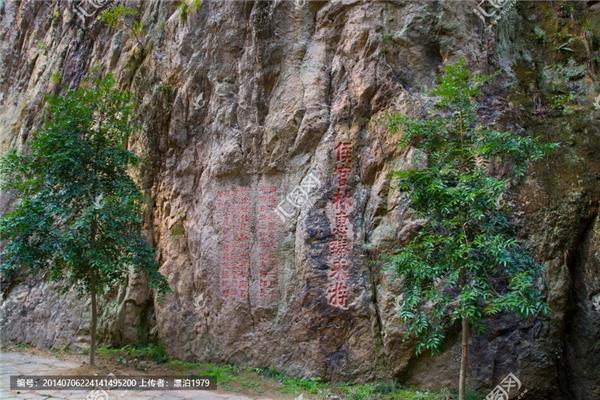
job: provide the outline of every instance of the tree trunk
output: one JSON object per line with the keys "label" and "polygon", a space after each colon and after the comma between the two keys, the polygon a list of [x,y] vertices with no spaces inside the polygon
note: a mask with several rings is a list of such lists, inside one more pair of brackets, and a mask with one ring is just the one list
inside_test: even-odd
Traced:
{"label": "tree trunk", "polygon": [[91,312],[92,316],[91,321],[91,335],[89,360],[91,367],[95,365],[96,339],[97,312],[96,295],[96,271],[92,268],[91,275],[90,285],[91,299]]}
{"label": "tree trunk", "polygon": [[[91,321],[91,325],[90,354],[90,365],[95,366],[96,338],[97,314],[97,282],[96,271],[93,265],[87,264],[90,268],[89,272],[90,274],[90,287],[92,315]],[[95,246],[95,243],[97,226],[96,219],[94,218],[91,223],[91,227],[90,238],[92,250]]]}
{"label": "tree trunk", "polygon": [[463,317],[462,322],[462,336],[461,359],[459,379],[459,400],[465,400],[465,392],[467,371],[468,359],[468,345],[470,333],[469,332],[469,325],[467,319]]}

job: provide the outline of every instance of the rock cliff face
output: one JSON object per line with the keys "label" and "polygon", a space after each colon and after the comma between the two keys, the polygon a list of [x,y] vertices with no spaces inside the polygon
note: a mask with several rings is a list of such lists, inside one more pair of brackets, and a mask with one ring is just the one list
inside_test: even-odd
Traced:
{"label": "rock cliff face", "polygon": [[[389,109],[418,115],[429,109],[431,101],[425,94],[443,63],[464,56],[475,70],[500,73],[489,87],[479,113],[484,120],[519,132],[532,131],[563,146],[548,162],[533,167],[525,180],[516,182],[511,197],[520,233],[547,268],[547,296],[553,312],[546,319],[524,322],[505,315],[492,321],[485,335],[472,339],[471,384],[486,393],[510,371],[520,378],[529,399],[600,399],[600,223],[598,216],[600,169],[600,128],[592,105],[600,87],[597,80],[600,8],[596,2],[522,3],[507,11],[492,30],[473,12],[474,2],[344,1],[205,1],[197,11],[190,4],[164,1],[126,2],[137,10],[146,30],[137,38],[125,27],[111,29],[93,17],[113,3],[85,2],[89,18],[77,13],[77,2],[7,0],[0,8],[0,100],[0,149],[23,145],[42,120],[43,96],[77,86],[91,70],[114,73],[122,87],[136,94],[143,130],[131,146],[148,158],[139,179],[147,194],[147,228],[173,292],[156,302],[143,277],[132,274],[128,285],[106,296],[100,333],[106,343],[123,344],[158,338],[175,357],[273,367],[294,375],[358,381],[391,376],[430,388],[454,386],[459,350],[452,338],[440,358],[414,357],[411,344],[404,341],[394,306],[402,284],[370,261],[404,240],[418,223],[390,182],[389,172],[412,162],[410,153],[398,152],[395,139],[375,121]],[[88,331],[88,304],[72,290],[60,296],[57,285],[3,276],[2,339],[50,347],[85,344]],[[3,210],[11,205],[10,194],[2,194]]]}

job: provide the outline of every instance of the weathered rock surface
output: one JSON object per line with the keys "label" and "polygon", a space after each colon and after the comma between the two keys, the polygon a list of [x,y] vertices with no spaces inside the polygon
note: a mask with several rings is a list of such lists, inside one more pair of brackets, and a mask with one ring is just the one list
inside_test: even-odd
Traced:
{"label": "weathered rock surface", "polygon": [[[523,322],[507,315],[492,321],[486,335],[472,339],[472,385],[486,393],[511,371],[522,380],[528,399],[600,399],[600,240],[598,210],[600,171],[598,113],[590,106],[599,89],[589,46],[600,41],[598,6],[581,1],[570,11],[558,4],[522,4],[505,15],[494,32],[487,30],[469,2],[343,1],[207,2],[184,18],[175,1],[127,3],[138,8],[146,30],[139,43],[126,28],[111,30],[93,18],[79,19],[68,1],[6,1],[1,7],[0,149],[23,145],[40,122],[44,94],[76,86],[91,69],[114,73],[122,86],[137,94],[143,132],[130,146],[149,158],[139,179],[148,195],[147,229],[157,250],[161,268],[173,290],[162,302],[154,301],[142,277],[132,275],[128,288],[117,289],[107,297],[101,331],[104,341],[119,344],[144,341],[156,334],[172,356],[273,367],[294,375],[359,380],[391,376],[430,388],[455,385],[459,352],[451,339],[441,358],[413,357],[411,344],[404,342],[395,306],[402,284],[368,261],[405,239],[419,223],[390,184],[389,172],[413,161],[411,155],[398,152],[393,138],[373,120],[390,109],[419,115],[432,104],[423,93],[430,88],[441,65],[463,55],[475,70],[502,72],[487,91],[480,113],[483,119],[517,131],[532,130],[564,145],[546,164],[536,166],[514,188],[515,221],[539,260],[548,265],[547,293],[553,314],[542,320]],[[2,339],[50,347],[81,342],[86,333],[86,302],[73,293],[61,297],[51,285],[18,281],[3,284]],[[340,184],[336,146],[348,142],[352,150],[347,188],[350,194],[347,309],[328,304],[328,274],[333,266],[330,251],[335,236],[334,197]],[[319,182],[302,208],[287,208],[292,217],[280,221],[271,208],[314,176]],[[569,112],[558,113],[552,99],[563,93],[572,93]],[[588,18],[592,27],[582,36],[574,22]],[[569,53],[552,42],[570,35]],[[10,206],[10,194],[1,195],[3,210]]]}

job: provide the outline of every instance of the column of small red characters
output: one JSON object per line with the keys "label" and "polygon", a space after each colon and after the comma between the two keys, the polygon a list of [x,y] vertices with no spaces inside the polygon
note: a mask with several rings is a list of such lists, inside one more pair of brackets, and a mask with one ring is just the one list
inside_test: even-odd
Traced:
{"label": "column of small red characters", "polygon": [[242,187],[237,189],[237,193],[233,200],[234,207],[233,208],[237,213],[237,225],[234,230],[233,234],[236,240],[237,250],[236,259],[232,265],[232,270],[234,277],[234,281],[237,291],[237,300],[242,302],[247,300],[248,294],[250,259],[250,243],[249,198],[249,187]]}
{"label": "column of small red characters", "polygon": [[217,196],[218,215],[222,218],[222,231],[221,235],[222,245],[221,261],[220,280],[220,285],[221,293],[224,298],[235,297],[236,291],[233,286],[232,265],[232,252],[235,250],[231,227],[232,227],[231,202],[232,191],[220,191]]}
{"label": "column of small red characters", "polygon": [[259,190],[257,228],[259,247],[259,300],[266,304],[270,303],[276,299],[277,271],[277,245],[275,231],[276,224],[275,215],[272,210],[277,206],[277,187],[260,183]]}

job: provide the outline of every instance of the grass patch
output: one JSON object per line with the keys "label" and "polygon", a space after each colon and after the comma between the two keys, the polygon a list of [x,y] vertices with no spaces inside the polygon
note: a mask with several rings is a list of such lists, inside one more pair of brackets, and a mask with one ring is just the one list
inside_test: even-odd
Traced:
{"label": "grass patch", "polygon": [[291,394],[295,394],[306,393],[315,395],[323,392],[327,389],[327,385],[321,382],[320,378],[296,378],[286,377],[280,381],[281,385],[282,385],[280,391],[283,393]]}
{"label": "grass patch", "polygon": [[233,382],[239,377],[240,373],[239,369],[234,366],[225,364],[221,365],[218,365],[210,363],[198,363],[174,359],[167,362],[166,366],[190,375],[208,375],[214,377],[216,380],[218,385],[229,384]]}
{"label": "grass patch", "polygon": [[[288,376],[272,368],[243,368],[229,364],[220,364],[205,362],[195,362],[169,358],[164,348],[159,345],[152,344],[141,346],[127,346],[119,348],[101,347],[97,350],[100,355],[152,360],[173,371],[178,374],[192,376],[210,376],[216,379],[218,387],[226,391],[258,395],[273,393],[288,396],[297,396],[304,393],[305,399],[313,399],[324,400],[334,395],[338,396],[344,400],[453,400],[457,398],[456,394],[448,390],[433,392],[403,387],[392,381],[383,381],[364,384],[340,383],[327,383],[318,378],[297,378]],[[479,400],[483,397],[473,392],[467,394],[467,400]]]}
{"label": "grass patch", "polygon": [[53,347],[49,349],[50,352],[57,355],[62,355],[70,353],[70,348],[71,344],[69,343],[67,343],[62,346],[58,347]]}
{"label": "grass patch", "polygon": [[20,352],[27,352],[32,350],[36,348],[32,346],[32,345],[24,343],[12,343],[8,342],[10,343],[5,343],[0,345],[0,351],[7,352],[13,351]]}
{"label": "grass patch", "polygon": [[438,400],[451,400],[455,398],[448,392],[443,391],[438,393],[408,388],[403,388],[392,382],[377,382],[365,384],[338,384],[335,390],[342,397],[347,400]]}
{"label": "grass patch", "polygon": [[130,358],[134,358],[150,360],[160,364],[168,361],[169,357],[166,351],[162,345],[154,344],[148,344],[146,345],[128,345],[119,348],[99,346],[97,350],[98,354],[110,356],[125,356]]}
{"label": "grass patch", "polygon": [[258,368],[254,370],[263,378],[272,380],[277,382],[280,386],[278,391],[285,394],[300,395],[298,394],[305,393],[315,395],[324,392],[329,387],[318,378],[295,378],[287,376],[272,368]]}

